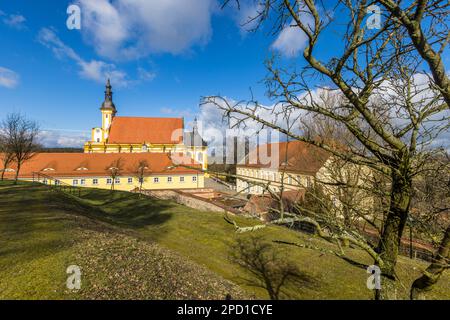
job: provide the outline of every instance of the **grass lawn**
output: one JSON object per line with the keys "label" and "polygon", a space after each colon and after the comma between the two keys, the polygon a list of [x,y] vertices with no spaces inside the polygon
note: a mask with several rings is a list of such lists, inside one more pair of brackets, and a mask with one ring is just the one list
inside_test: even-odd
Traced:
{"label": "grass lawn", "polygon": [[[85,190],[80,200],[51,191],[42,186],[20,185],[16,187],[3,182],[0,186],[0,298],[220,298],[229,292],[233,297],[268,298],[266,290],[251,286],[245,281],[250,275],[229,260],[230,247],[240,237],[249,238],[250,234],[237,235],[233,226],[225,222],[221,214],[194,210],[169,201],[151,199],[124,192],[93,189]],[[371,299],[373,293],[366,288],[367,275],[364,268],[352,265],[331,254],[324,254],[314,250],[276,244],[277,249],[295,263],[306,279],[302,285],[288,288],[286,296],[297,299]],[[332,246],[319,239],[281,227],[270,227],[254,232],[268,240],[282,240],[314,245],[324,248]],[[407,290],[413,280],[427,264],[400,256],[397,272],[405,289],[398,293],[400,297],[407,297]],[[81,264],[86,280],[81,291],[75,295],[65,289],[66,274],[64,269],[71,264]],[[450,299],[449,276],[447,272],[428,297],[434,299]],[[359,250],[348,249],[350,257],[362,264],[371,264],[372,260]],[[238,224],[251,225],[259,222],[247,218],[237,217]]]}

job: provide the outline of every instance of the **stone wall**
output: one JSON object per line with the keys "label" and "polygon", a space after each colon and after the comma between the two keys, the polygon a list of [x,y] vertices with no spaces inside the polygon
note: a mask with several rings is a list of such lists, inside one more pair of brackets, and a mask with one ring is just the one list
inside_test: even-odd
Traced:
{"label": "stone wall", "polygon": [[[235,214],[239,214],[239,211],[233,208],[230,208],[220,204],[204,198],[197,196],[193,194],[187,190],[143,190],[142,193],[149,196],[161,199],[168,200],[172,200],[178,203],[189,207],[195,209],[202,211],[208,211],[226,213]],[[205,192],[205,190],[202,191]]]}

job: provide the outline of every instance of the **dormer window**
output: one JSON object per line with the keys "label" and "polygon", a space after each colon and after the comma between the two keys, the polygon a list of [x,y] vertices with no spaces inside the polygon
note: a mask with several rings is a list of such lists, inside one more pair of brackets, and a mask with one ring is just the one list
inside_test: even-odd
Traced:
{"label": "dormer window", "polygon": [[80,171],[86,171],[89,169],[85,167],[80,167],[75,170]]}
{"label": "dormer window", "polygon": [[142,151],[145,152],[149,151],[148,150],[148,146],[144,144],[142,147]]}
{"label": "dormer window", "polygon": [[47,168],[43,169],[43,171],[54,171],[54,169],[52,168]]}
{"label": "dormer window", "polygon": [[15,172],[15,170],[11,168],[7,168],[3,171],[8,172]]}

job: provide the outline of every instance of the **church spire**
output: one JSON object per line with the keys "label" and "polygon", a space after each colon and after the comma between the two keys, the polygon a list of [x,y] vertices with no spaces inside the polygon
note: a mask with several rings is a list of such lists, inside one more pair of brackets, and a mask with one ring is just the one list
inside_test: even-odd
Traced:
{"label": "church spire", "polygon": [[115,106],[113,102],[113,96],[112,87],[110,83],[110,79],[108,78],[106,83],[105,98],[104,103],[103,101],[101,109],[103,110],[107,109],[112,110],[114,114],[117,112]]}
{"label": "church spire", "polygon": [[193,130],[194,134],[196,132],[198,132],[198,128],[197,117],[195,117],[193,126]]}

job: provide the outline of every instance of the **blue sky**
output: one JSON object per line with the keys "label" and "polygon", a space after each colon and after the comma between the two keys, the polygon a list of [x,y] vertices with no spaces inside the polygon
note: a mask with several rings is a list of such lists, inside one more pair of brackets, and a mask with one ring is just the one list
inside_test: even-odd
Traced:
{"label": "blue sky", "polygon": [[[114,92],[114,101],[121,116],[185,117],[187,123],[198,115],[203,116],[198,107],[201,96],[220,94],[234,100],[248,99],[251,91],[262,104],[273,104],[265,95],[265,87],[262,81],[267,72],[263,62],[273,54],[280,55],[281,63],[302,65],[301,51],[305,44],[305,36],[295,28],[286,28],[279,34],[274,36],[264,29],[251,34],[241,24],[256,11],[255,0],[242,0],[240,12],[232,7],[221,10],[217,0],[84,0],[61,1],[47,0],[33,1],[18,0],[12,1],[0,0],[0,38],[3,46],[0,52],[0,120],[8,113],[18,111],[39,122],[44,132],[44,143],[50,146],[79,146],[89,137],[90,129],[100,125],[100,105],[103,100],[104,82],[110,76]],[[321,48],[316,54],[321,58],[327,58],[339,49],[338,30],[331,30],[321,40]],[[81,30],[69,30],[66,25],[68,7],[76,3],[81,9]],[[211,115],[210,119],[220,121],[219,115]],[[339,13],[333,15],[339,20]]]}
{"label": "blue sky", "polygon": [[[201,96],[218,93],[238,99],[249,98],[249,87],[264,102],[264,87],[260,80],[265,76],[264,60],[272,53],[271,44],[275,39],[262,32],[249,34],[239,25],[246,13],[233,10],[220,10],[212,0],[187,1],[195,9],[183,14],[184,8],[179,9],[179,17],[157,21],[149,26],[138,24],[125,27],[131,30],[119,40],[114,42],[115,33],[121,33],[117,29],[131,22],[133,12],[121,13],[120,1],[113,2],[119,15],[124,14],[123,22],[98,27],[95,14],[101,12],[105,14],[105,18],[114,21],[114,13],[107,10],[112,7],[107,0],[92,1],[97,5],[90,5],[88,1],[79,1],[82,20],[81,30],[70,30],[66,27],[67,7],[74,1],[39,1],[39,7],[34,1],[0,1],[0,31],[3,50],[0,50],[0,75],[7,78],[0,82],[0,118],[13,111],[19,111],[40,122],[42,129],[88,131],[100,122],[99,109],[103,96],[105,78],[111,75],[115,98],[120,115],[149,116],[184,116],[190,121],[198,111],[198,104]],[[148,10],[151,14],[137,19],[152,19],[150,2],[159,7],[158,1],[135,1],[137,10]],[[159,27],[175,30],[174,34],[156,31]],[[169,4],[160,9],[161,15],[174,6]],[[133,54],[123,53],[131,48]],[[152,44],[140,44],[147,41]],[[199,14],[204,16],[201,20]]]}

